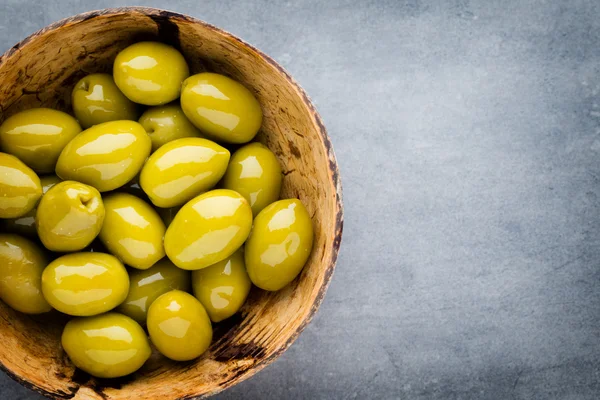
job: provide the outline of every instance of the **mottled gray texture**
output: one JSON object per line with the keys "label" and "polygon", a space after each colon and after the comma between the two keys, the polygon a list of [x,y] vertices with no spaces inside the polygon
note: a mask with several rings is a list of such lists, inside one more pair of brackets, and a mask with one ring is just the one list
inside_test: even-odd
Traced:
{"label": "mottled gray texture", "polygon": [[[146,1],[150,5],[187,13],[235,33],[277,59],[305,87],[324,119],[339,159],[345,197],[345,234],[337,270],[321,310],[300,338],[280,359],[253,378],[220,395],[222,399],[402,398],[419,399],[600,399],[600,1],[468,1],[265,1]],[[36,6],[33,0],[4,0],[0,5],[0,51],[4,51],[28,34],[56,20],[82,11],[139,2],[81,0],[67,6],[62,0],[48,0]],[[0,375],[0,397],[10,399],[38,398],[6,377]]]}

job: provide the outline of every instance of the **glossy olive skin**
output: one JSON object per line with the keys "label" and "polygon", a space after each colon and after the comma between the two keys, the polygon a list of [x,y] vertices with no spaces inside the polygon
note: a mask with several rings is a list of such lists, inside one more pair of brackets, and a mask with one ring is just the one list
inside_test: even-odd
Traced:
{"label": "glossy olive skin", "polygon": [[165,44],[157,42],[139,42],[124,49],[117,55],[113,67],[113,75],[115,83],[125,96],[137,103],[152,106],[166,104],[178,98],[180,94],[182,82],[189,76],[189,70],[186,62],[181,53],[174,48]]}
{"label": "glossy olive skin", "polygon": [[48,261],[43,249],[29,240],[15,234],[0,234],[0,299],[17,311],[29,314],[38,314],[50,311],[51,307],[44,298],[41,289],[41,278],[43,270],[47,266]]}
{"label": "glossy olive skin", "polygon": [[144,112],[139,121],[149,135],[152,142],[152,150],[153,152],[163,145],[174,140],[189,137],[201,137],[199,130],[189,121],[178,104],[168,104],[168,105],[153,107]]}
{"label": "glossy olive skin", "polygon": [[105,208],[100,194],[94,187],[73,181],[63,181],[53,186],[42,198],[37,208],[35,221],[38,236],[46,248],[52,251],[65,252],[78,251],[88,246],[100,232],[105,216]]}
{"label": "glossy olive skin", "polygon": [[[37,237],[37,232],[35,222],[35,218],[37,209],[35,206],[31,211],[20,217],[13,219],[2,219],[4,228],[7,232],[11,232],[31,237]],[[62,181],[56,175],[48,175],[39,177],[42,188],[42,193],[44,194],[53,186]]]}
{"label": "glossy olive skin", "polygon": [[148,310],[147,327],[152,342],[160,352],[167,357],[176,361],[186,361],[196,358],[206,351],[210,345],[212,338],[212,328],[210,320],[203,306],[194,296],[179,290],[173,290],[162,295],[153,302]]}
{"label": "glossy olive skin", "polygon": [[192,272],[192,282],[194,295],[202,304],[205,308],[212,322],[219,322],[234,315],[243,305],[251,288],[251,282],[245,267],[243,250],[238,250],[229,257],[215,264],[203,269]]}
{"label": "glossy olive skin", "polygon": [[30,212],[35,206],[42,195],[42,189],[40,180],[33,170],[32,170],[16,157],[5,153],[0,153],[0,218],[18,218]]}
{"label": "glossy olive skin", "polygon": [[129,277],[123,264],[114,256],[104,253],[81,252],[64,255],[51,262],[42,273],[42,289],[44,296],[50,305],[59,311],[72,316],[90,316],[109,311],[123,302],[127,296],[129,288]]}
{"label": "glossy olive skin", "polygon": [[139,117],[138,106],[130,100],[119,90],[110,74],[100,73],[91,74],[81,79],[75,86],[72,93],[72,102],[73,110],[82,127],[86,129],[94,125],[106,122],[120,120],[135,120]]}
{"label": "glossy olive skin", "polygon": [[259,213],[254,221],[252,231],[245,245],[245,261],[248,274],[253,284],[262,289],[272,291],[279,290],[295,279],[302,269],[309,257],[312,249],[314,233],[311,219],[304,205],[297,199],[279,200],[268,206]]}
{"label": "glossy olive skin", "polygon": [[94,126],[84,131],[65,146],[56,164],[56,174],[63,180],[75,180],[93,186],[101,192],[117,189],[133,179],[138,173],[151,151],[151,141],[143,128],[139,123],[132,121],[111,121]]}
{"label": "glossy olive skin", "polygon": [[115,378],[124,376],[135,372],[147,361],[151,354],[150,344],[146,335],[140,325],[130,318],[121,314],[112,312],[96,316],[73,319],[67,323],[62,335],[61,342],[63,348],[75,366],[92,375],[99,378]]}
{"label": "glossy olive skin", "polygon": [[262,124],[262,110],[259,102],[249,90],[240,83],[223,75],[207,72],[194,75],[185,80],[182,87],[181,104],[183,111],[190,121],[205,135],[215,140],[230,143],[246,143],[254,138]]}
{"label": "glossy olive skin", "polygon": [[274,154],[266,147],[259,143],[251,143],[237,150],[232,157],[223,180],[223,187],[229,189],[234,190],[243,195],[249,202],[252,208],[253,214],[255,216],[268,205],[279,199],[282,179],[282,172],[278,161]]}
{"label": "glossy olive skin", "polygon": [[170,261],[166,257],[147,270],[134,270],[130,271],[130,286],[129,293],[125,301],[119,306],[118,311],[132,318],[142,325],[146,324],[147,313],[150,306],[159,296],[172,290],[190,291],[191,285],[191,276],[190,272],[178,268]]}
{"label": "glossy olive skin", "polygon": [[160,148],[150,156],[142,169],[140,176],[140,185],[155,206],[166,208],[180,206],[201,193],[213,187],[219,181],[226,171],[230,156],[229,150],[209,140],[201,138],[183,138],[168,143]]}
{"label": "glossy olive skin", "polygon": [[252,211],[247,201],[238,193],[230,190],[218,189],[200,195],[184,205],[177,214],[167,230],[164,241],[165,250],[170,260],[180,268],[188,270],[198,270],[209,266],[225,259],[235,252],[244,242],[248,236],[252,225]]}
{"label": "glossy olive skin", "polygon": [[8,118],[0,127],[0,142],[4,151],[16,156],[31,168],[39,173],[52,173],[60,153],[68,142],[81,132],[81,127],[75,118],[63,112],[46,108],[35,108],[20,112]]}
{"label": "glossy olive skin", "polygon": [[115,255],[124,263],[134,268],[141,269],[148,269],[158,261],[165,256],[163,241],[166,228],[158,213],[151,206],[141,199],[130,194],[124,193],[115,193],[104,197],[106,216],[99,237],[102,242],[111,253]]}

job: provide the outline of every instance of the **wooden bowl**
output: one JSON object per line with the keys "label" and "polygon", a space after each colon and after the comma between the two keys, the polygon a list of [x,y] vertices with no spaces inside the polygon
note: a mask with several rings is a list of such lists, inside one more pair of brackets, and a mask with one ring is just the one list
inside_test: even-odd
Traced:
{"label": "wooden bowl", "polygon": [[253,289],[245,306],[237,315],[215,326],[213,345],[205,354],[192,362],[180,363],[172,362],[155,353],[142,369],[127,377],[111,380],[96,379],[73,367],[60,346],[60,334],[66,319],[57,314],[33,317],[15,312],[0,301],[0,367],[9,375],[27,387],[51,398],[100,399],[187,399],[214,394],[251,376],[274,360],[288,348],[309,322],[321,303],[334,270],[342,236],[343,214],[338,168],[332,147],[321,119],[303,90],[275,61],[238,38],[211,25],[184,15],[155,9],[134,7],[109,9],[85,13],[55,23],[35,33],[10,49],[0,59],[0,122],[20,110],[41,106],[55,108],[70,112],[70,93],[75,83],[88,73],[109,72],[116,54],[128,45],[141,40],[160,40],[179,48],[186,58],[193,73],[205,70],[223,73],[241,82],[255,93],[263,108],[265,118],[258,138],[277,155],[284,171],[282,198],[300,198],[312,216],[315,232],[315,240],[311,257],[298,278],[281,291],[273,293]]}

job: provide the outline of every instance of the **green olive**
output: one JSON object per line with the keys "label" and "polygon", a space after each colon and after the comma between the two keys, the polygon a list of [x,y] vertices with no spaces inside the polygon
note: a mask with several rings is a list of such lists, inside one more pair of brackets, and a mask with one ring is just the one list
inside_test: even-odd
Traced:
{"label": "green olive", "polygon": [[177,290],[173,290],[158,297],[150,306],[148,311],[147,326],[151,341],[162,354],[171,359],[178,361],[186,361],[196,358],[206,351],[210,345],[212,338],[212,326],[206,311],[200,302],[190,294]]}
{"label": "green olive", "polygon": [[15,234],[0,234],[0,299],[17,311],[30,314],[38,314],[50,311],[51,307],[44,298],[41,289],[41,278],[43,270],[47,266],[48,261],[43,249],[29,240]]}
{"label": "green olive", "polygon": [[42,195],[42,189],[40,180],[33,170],[28,167],[16,157],[5,153],[0,153],[0,218],[18,218],[30,212],[35,206]]}
{"label": "green olive", "polygon": [[[35,206],[31,211],[20,217],[13,219],[3,219],[3,225],[6,231],[23,235],[30,237],[36,237],[37,233],[35,223],[35,217],[37,210]],[[61,181],[56,175],[48,175],[39,177],[42,188],[42,193],[44,194],[53,186]]]}
{"label": "green olive", "polygon": [[246,143],[254,138],[262,124],[262,110],[259,102],[249,90],[239,82],[220,74],[204,72],[191,76],[183,82],[181,97],[181,106],[185,114],[195,126],[199,128],[201,132],[216,140],[231,143]]}
{"label": "green olive", "polygon": [[136,103],[153,106],[165,104],[177,99],[180,95],[182,82],[189,76],[189,70],[186,61],[180,52],[171,46],[157,42],[139,42],[124,49],[116,57],[113,68],[114,81],[123,94]]}
{"label": "green olive", "polygon": [[174,140],[189,137],[202,137],[197,128],[189,121],[178,104],[168,104],[170,105],[159,106],[148,109],[140,118],[139,122],[144,128],[150,137],[152,144],[152,151],[156,151],[160,147],[165,144]]}
{"label": "green olive", "polygon": [[109,311],[121,304],[127,296],[129,288],[129,277],[124,266],[115,256],[103,253],[81,252],[64,255],[51,262],[42,273],[42,287],[43,295],[51,306],[63,313],[75,316],[90,316]]}
{"label": "green olive", "polygon": [[168,228],[168,227],[172,222],[178,212],[181,208],[182,207],[174,207],[170,208],[158,208],[157,210],[166,227]]}
{"label": "green olive", "polygon": [[98,378],[115,378],[124,376],[135,372],[147,361],[151,354],[150,344],[146,335],[140,325],[130,318],[121,314],[112,312],[96,316],[73,319],[67,323],[62,334],[61,343],[63,348],[76,367]]}
{"label": "green olive", "polygon": [[259,143],[251,143],[237,150],[232,157],[224,177],[223,183],[223,187],[229,189],[234,190],[243,195],[249,202],[252,208],[254,217],[264,208],[268,205],[279,199],[282,179],[282,172],[278,161],[274,154],[266,147]]}
{"label": "green olive", "polygon": [[101,192],[117,189],[133,179],[138,173],[151,151],[151,141],[143,128],[139,123],[132,121],[113,121],[96,125],[84,131],[70,142],[66,146],[60,155],[56,168],[56,175],[65,180],[75,180],[95,187]]}
{"label": "green olive", "polygon": [[14,155],[38,173],[53,173],[59,155],[68,142],[81,132],[81,127],[75,118],[63,112],[46,108],[34,108],[17,113],[4,121],[0,128],[0,142],[4,151]]}
{"label": "green olive", "polygon": [[209,140],[201,138],[183,138],[168,143],[160,148],[150,156],[142,169],[140,176],[140,185],[155,206],[164,208],[175,207],[183,204],[203,192],[213,187],[219,181],[226,171],[230,156],[228,150]]}
{"label": "green olive", "polygon": [[101,241],[111,253],[115,255],[126,264],[136,269],[148,269],[158,261],[165,256],[163,241],[166,228],[158,213],[148,204],[141,199],[126,193],[114,193],[104,198],[106,216],[99,236]]}
{"label": "green olive", "polygon": [[75,115],[84,129],[105,122],[120,120],[135,120],[139,117],[138,106],[130,100],[119,90],[110,74],[100,73],[88,75],[80,80],[75,86],[72,93],[72,104]]}
{"label": "green olive", "polygon": [[238,193],[230,190],[218,189],[200,195],[184,205],[177,214],[167,230],[164,241],[165,250],[170,260],[178,267],[188,270],[198,270],[209,266],[225,259],[235,252],[244,242],[248,236],[252,225],[252,211],[247,201]]}
{"label": "green olive", "polygon": [[63,181],[53,186],[42,198],[37,208],[35,221],[38,235],[45,247],[51,251],[64,252],[78,251],[88,246],[100,232],[105,216],[105,208],[100,194],[94,187],[73,181]]}
{"label": "green olive", "polygon": [[259,213],[254,221],[252,231],[245,245],[245,261],[248,274],[253,284],[262,289],[272,291],[279,290],[295,279],[302,269],[310,255],[313,243],[313,228],[311,219],[306,209],[300,200],[294,199],[276,201],[268,206]]}
{"label": "green olive", "polygon": [[243,252],[239,249],[229,257],[215,264],[203,269],[192,272],[192,282],[194,295],[202,304],[205,308],[212,322],[219,322],[234,315],[243,305],[247,297],[251,287],[251,282],[246,271]]}
{"label": "green olive", "polygon": [[146,270],[134,270],[130,271],[130,284],[129,293],[126,300],[118,307],[118,311],[132,318],[142,325],[146,325],[147,312],[149,307],[159,296],[172,290],[176,290],[189,291],[191,286],[190,272],[178,268],[167,259],[165,258]]}

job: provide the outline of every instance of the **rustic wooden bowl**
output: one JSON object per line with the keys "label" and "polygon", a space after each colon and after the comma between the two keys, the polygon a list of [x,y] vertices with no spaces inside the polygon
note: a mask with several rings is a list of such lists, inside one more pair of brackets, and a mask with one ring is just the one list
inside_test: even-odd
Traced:
{"label": "rustic wooden bowl", "polygon": [[108,72],[117,53],[130,44],[142,40],[160,40],[179,48],[187,59],[192,72],[207,70],[224,73],[243,83],[254,92],[263,107],[264,120],[259,139],[273,150],[281,163],[284,173],[282,198],[301,198],[311,214],[315,230],[315,241],[311,257],[299,277],[285,289],[275,293],[253,289],[246,304],[239,314],[215,326],[214,342],[200,359],[185,363],[171,362],[155,353],[142,369],[128,377],[114,380],[96,379],[74,368],[60,347],[60,334],[65,321],[59,314],[31,317],[13,311],[0,301],[0,368],[23,385],[51,398],[100,399],[187,399],[214,394],[251,376],[271,362],[290,346],[311,319],[322,301],[335,266],[342,234],[343,214],[338,168],[331,144],[320,118],[304,91],[275,61],[236,37],[213,26],[187,16],[155,9],[134,7],[109,9],[81,14],[53,24],[37,32],[8,50],[0,59],[0,122],[20,110],[41,106],[55,108],[70,112],[70,93],[73,86],[84,75],[94,72]]}

